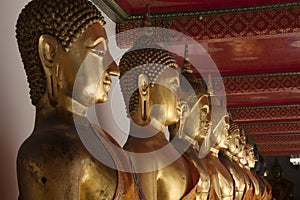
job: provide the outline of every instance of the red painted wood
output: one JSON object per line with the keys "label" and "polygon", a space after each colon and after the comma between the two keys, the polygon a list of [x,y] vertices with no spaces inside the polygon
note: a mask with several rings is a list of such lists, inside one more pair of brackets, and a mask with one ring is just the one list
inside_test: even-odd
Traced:
{"label": "red painted wood", "polygon": [[255,143],[258,144],[278,144],[295,143],[300,143],[300,133],[299,135],[295,134],[291,135],[259,135],[255,136]]}
{"label": "red painted wood", "polygon": [[288,91],[284,91],[282,92],[276,92],[258,93],[252,92],[254,93],[242,94],[238,94],[228,95],[226,96],[227,100],[227,104],[228,108],[240,107],[251,106],[257,106],[276,105],[297,104],[300,102],[300,96],[298,92]]}
{"label": "red painted wood", "polygon": [[291,0],[287,1],[281,0],[264,0],[266,1],[254,0],[250,1],[244,0],[230,0],[226,1],[220,0],[206,0],[202,1],[194,0],[188,2],[181,0],[174,0],[154,1],[146,0],[148,1],[132,0],[117,0],[118,4],[125,8],[128,13],[133,14],[143,14],[145,11],[145,5],[149,4],[151,7],[151,12],[153,13],[160,12],[158,13],[167,12],[183,12],[199,10],[209,10],[218,9],[231,8],[246,7],[259,6],[271,4],[276,4],[286,2],[294,2],[297,0]]}
{"label": "red painted wood", "polygon": [[240,127],[244,128],[246,133],[249,135],[270,135],[270,134],[274,135],[295,134],[300,134],[300,121],[296,123],[286,123],[258,124],[253,124],[249,123],[244,126],[245,125],[240,125]]}
{"label": "red painted wood", "polygon": [[285,156],[296,155],[300,155],[300,150],[294,150],[290,149],[292,150],[278,151],[270,151],[268,152],[260,151],[260,154],[263,156]]}

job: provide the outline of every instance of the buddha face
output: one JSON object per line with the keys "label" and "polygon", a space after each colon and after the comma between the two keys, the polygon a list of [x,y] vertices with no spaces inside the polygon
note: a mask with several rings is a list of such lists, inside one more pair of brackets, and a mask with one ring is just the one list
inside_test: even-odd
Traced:
{"label": "buddha face", "polygon": [[240,139],[241,144],[245,145],[246,143],[246,138],[243,134],[242,136],[241,134]]}
{"label": "buddha face", "polygon": [[277,178],[277,179],[281,177],[281,174],[282,170],[280,166],[274,166],[276,167],[272,167],[272,174],[273,178]]}
{"label": "buddha face", "polygon": [[247,157],[248,165],[250,168],[254,168],[255,164],[257,160],[257,158],[256,158],[254,153],[253,148],[249,148],[251,149],[248,149],[247,155],[248,153]]}
{"label": "buddha face", "polygon": [[227,145],[228,143],[227,141],[228,139],[229,120],[229,116],[227,115],[225,115],[221,120],[217,126],[219,128],[215,129],[218,131],[215,133],[217,136],[217,140],[216,144],[221,148],[225,149],[229,147]]}
{"label": "buddha face", "polygon": [[67,52],[64,51],[60,57],[59,64],[63,67],[59,67],[59,79],[58,83],[62,90],[67,96],[71,96],[80,103],[86,106],[92,105],[96,103],[101,103],[106,101],[108,97],[108,93],[111,83],[110,75],[119,75],[119,71],[108,50],[107,49],[107,37],[104,29],[99,23],[95,23],[88,28],[69,48]]}
{"label": "buddha face", "polygon": [[180,87],[179,78],[177,71],[172,68],[168,68],[163,71],[154,84],[150,86],[150,97],[151,107],[152,107],[150,117],[155,118],[166,126],[176,123],[179,119],[179,107],[177,99],[177,95],[179,87]]}
{"label": "buddha face", "polygon": [[204,95],[200,97],[200,98],[193,107],[187,117],[186,117],[183,131],[186,134],[190,137],[197,140],[201,146],[201,142],[202,143],[209,129],[211,124],[209,123],[210,119],[209,100],[207,95]]}
{"label": "buddha face", "polygon": [[240,130],[237,129],[233,130],[233,132],[228,134],[228,139],[227,141],[228,149],[231,153],[233,155],[237,155],[240,151],[239,137],[239,131]]}

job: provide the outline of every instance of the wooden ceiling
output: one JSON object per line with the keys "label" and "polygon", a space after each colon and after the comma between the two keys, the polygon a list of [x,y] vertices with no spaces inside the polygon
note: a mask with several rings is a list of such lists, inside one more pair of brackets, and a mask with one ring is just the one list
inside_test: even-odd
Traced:
{"label": "wooden ceiling", "polygon": [[[182,0],[147,1],[133,0],[112,0],[102,1],[94,0],[96,4],[117,23],[116,29],[117,33],[140,27],[145,10],[146,4],[150,4],[152,25],[177,31],[189,36],[201,44],[206,50],[218,68],[223,78],[213,78],[214,89],[218,91],[218,85],[224,84],[226,92],[228,108],[236,123],[245,130],[250,142],[257,144],[259,152],[263,155],[300,155],[300,3],[296,1],[269,0],[265,1],[230,0],[226,1],[218,0],[190,1],[186,3]],[[117,37],[117,43],[122,48],[128,48],[137,36],[137,32],[130,32],[130,35],[125,33]],[[183,44],[180,48],[184,51],[185,41],[171,35],[167,39],[169,43]],[[201,62],[201,57],[190,48],[190,61]],[[203,73],[215,73],[209,64],[201,68]],[[179,65],[184,60],[178,58]]]}

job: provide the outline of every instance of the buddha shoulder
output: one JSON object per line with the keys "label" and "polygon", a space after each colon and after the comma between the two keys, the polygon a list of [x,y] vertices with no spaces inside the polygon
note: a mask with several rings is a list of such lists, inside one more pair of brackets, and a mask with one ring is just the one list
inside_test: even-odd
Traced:
{"label": "buddha shoulder", "polygon": [[[34,194],[42,198],[49,199],[48,195],[56,195],[52,197],[58,199],[66,195],[70,197],[70,199],[112,199],[116,190],[117,184],[117,172],[98,161],[88,152],[82,143],[77,134],[73,133],[71,128],[66,130],[64,129],[46,130],[39,132],[34,132],[22,145],[19,151],[17,160],[18,172],[18,176],[21,184],[28,184],[32,186],[32,189],[39,188],[36,191],[28,192],[30,189],[24,191]],[[27,199],[26,193],[22,196]],[[34,193],[36,192],[41,194]]]}

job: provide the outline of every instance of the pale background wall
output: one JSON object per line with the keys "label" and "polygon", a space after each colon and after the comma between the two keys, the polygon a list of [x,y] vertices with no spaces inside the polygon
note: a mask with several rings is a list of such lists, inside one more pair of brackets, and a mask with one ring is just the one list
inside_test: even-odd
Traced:
{"label": "pale background wall", "polygon": [[[33,106],[31,105],[29,95],[29,90],[24,69],[19,54],[15,37],[15,26],[18,16],[22,9],[30,0],[14,0],[4,1],[2,0],[0,4],[1,51],[0,52],[0,96],[1,100],[0,105],[0,172],[0,200],[10,200],[17,199],[18,193],[16,174],[16,158],[18,149],[22,143],[29,135],[33,130],[35,111]],[[115,33],[115,24],[105,16],[107,23],[106,28],[109,36]],[[124,52],[115,47],[114,47],[112,53],[115,57],[119,57]],[[119,98],[117,109],[123,109],[123,100]],[[109,110],[103,111],[104,104],[98,108],[101,113],[112,113]],[[119,140],[123,143],[127,135],[121,135]],[[115,127],[114,135],[120,135],[116,132],[121,130]],[[125,114],[120,111],[119,116],[125,116]],[[116,87],[116,95],[118,96],[119,89]],[[110,46],[116,46],[115,45],[110,42]],[[127,128],[126,122],[123,127]],[[115,78],[112,82],[116,82]],[[105,106],[109,108],[110,106]]]}

